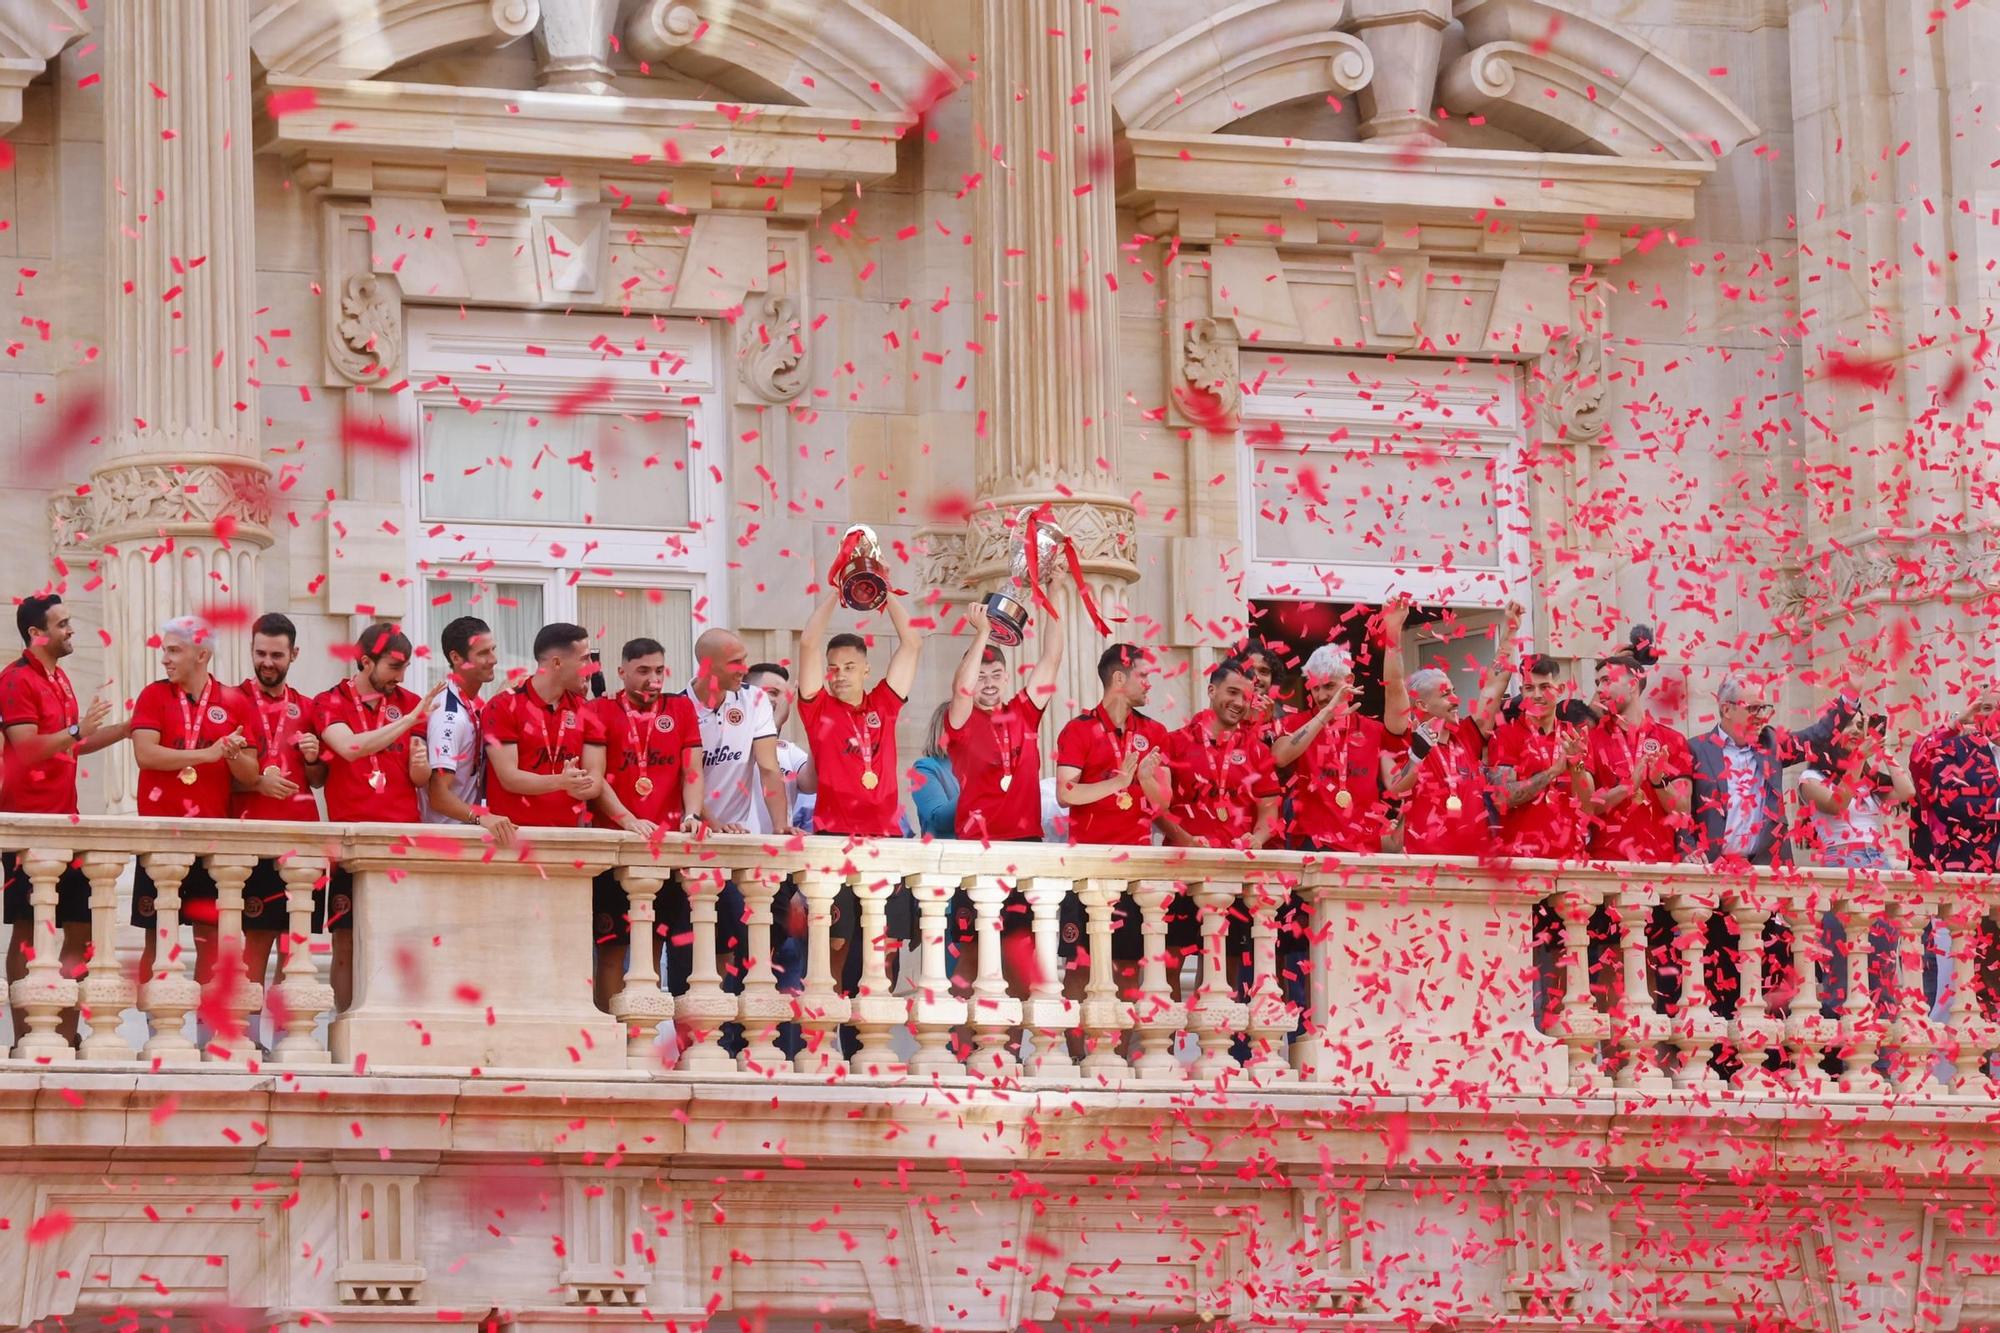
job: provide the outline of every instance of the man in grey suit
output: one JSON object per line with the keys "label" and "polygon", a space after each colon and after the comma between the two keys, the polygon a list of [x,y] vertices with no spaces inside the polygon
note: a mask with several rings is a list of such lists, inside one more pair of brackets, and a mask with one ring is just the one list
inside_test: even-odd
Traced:
{"label": "man in grey suit", "polygon": [[1858,708],[1858,700],[1843,693],[1812,726],[1794,732],[1770,723],[1775,706],[1767,700],[1767,684],[1746,674],[1733,671],[1718,687],[1719,723],[1713,730],[1690,738],[1693,767],[1692,845],[1686,849],[1691,859],[1712,863],[1728,860],[1763,866],[1791,864],[1783,795],[1784,769],[1808,759],[1815,750],[1826,745]]}

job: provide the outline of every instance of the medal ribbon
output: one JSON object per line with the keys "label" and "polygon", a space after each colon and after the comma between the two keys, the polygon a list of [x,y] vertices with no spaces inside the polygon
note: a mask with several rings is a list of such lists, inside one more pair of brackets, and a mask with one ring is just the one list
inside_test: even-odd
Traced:
{"label": "medal ribbon", "polygon": [[[1107,776],[1114,776],[1123,765],[1124,760],[1131,747],[1130,727],[1123,730],[1114,728],[1100,706],[1098,713],[1100,725],[1107,733],[1116,738],[1114,745],[1115,760],[1112,774]],[[1125,790],[1129,791],[1131,784]]]}
{"label": "medal ribbon", "polygon": [[[268,697],[258,690],[257,711],[261,736],[265,743],[264,757],[268,763],[279,753],[285,724],[285,712],[289,699],[289,694],[281,694],[276,701],[275,709],[267,708]],[[274,715],[276,719],[275,730],[273,726]]]}
{"label": "medal ribbon", "polygon": [[[1052,505],[1045,504],[1028,515],[1025,537],[1025,550],[1030,586],[1034,600],[1052,619],[1060,619],[1056,609],[1048,599],[1042,585],[1039,554],[1039,532],[1042,521],[1054,522]],[[1112,631],[1098,609],[1088,589],[1080,559],[1073,540],[1064,535],[1062,545],[1068,569],[1077,589],[1081,603],[1100,636],[1109,638]]]}
{"label": "medal ribbon", "polygon": [[76,695],[66,673],[58,667],[53,669],[52,680],[64,703],[64,727],[80,724],[81,717]]}
{"label": "medal ribbon", "polygon": [[866,724],[864,713],[858,709],[850,709],[850,723],[861,758],[864,772],[871,774],[874,770],[874,758],[876,750],[873,740],[873,729]]}
{"label": "medal ribbon", "polygon": [[[380,710],[385,701],[385,696],[376,695],[373,709],[362,697],[350,678],[341,685],[353,699],[359,720],[364,723],[363,730],[372,731],[379,725]],[[380,792],[386,789],[387,779],[381,763],[381,751],[368,755],[369,769],[367,781],[371,789]],[[376,725],[368,725],[371,721],[371,714]]]}
{"label": "medal ribbon", "polygon": [[1001,726],[1000,715],[1009,706],[1003,704],[1001,708],[993,710],[990,722],[998,743],[999,761],[1003,776],[1002,791],[1010,790],[1015,766],[1015,734],[1010,726]]}
{"label": "medal ribbon", "polygon": [[212,675],[205,683],[200,699],[191,707],[186,693],[176,690],[176,697],[183,721],[183,746],[178,748],[190,751],[200,749],[200,726],[207,713],[207,706],[214,687]]}
{"label": "medal ribbon", "polygon": [[628,751],[637,753],[641,779],[649,780],[649,769],[651,760],[650,739],[642,740],[636,718],[652,714],[639,712],[632,707],[628,696],[622,691],[618,697],[628,725]]}

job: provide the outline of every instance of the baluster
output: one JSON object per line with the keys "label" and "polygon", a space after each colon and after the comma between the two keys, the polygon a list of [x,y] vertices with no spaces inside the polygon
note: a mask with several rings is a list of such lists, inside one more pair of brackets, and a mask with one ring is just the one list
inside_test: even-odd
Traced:
{"label": "baluster", "polygon": [[1616,1088],[1663,1094],[1671,1089],[1671,1081],[1660,1068],[1657,1048],[1667,1034],[1668,1022],[1660,1011],[1648,977],[1648,922],[1658,896],[1651,886],[1621,890],[1617,901],[1623,982],[1618,1000],[1616,1030],[1620,1058],[1614,1081]]}
{"label": "baluster", "polygon": [[832,1077],[843,1067],[838,1033],[850,1016],[850,1000],[837,992],[830,962],[832,905],[844,881],[841,871],[814,868],[800,873],[799,886],[807,905],[809,935],[804,986],[798,998],[803,1043],[793,1063],[798,1072]]}
{"label": "baluster", "polygon": [[1820,942],[1822,911],[1817,890],[1807,893],[1802,901],[1794,896],[1781,904],[1781,917],[1790,928],[1793,969],[1797,985],[1790,1002],[1786,1025],[1786,1046],[1789,1054],[1790,1076],[1795,1086],[1808,1093],[1819,1093],[1828,1082],[1818,1063],[1824,1050],[1839,1038],[1838,1026],[1822,1016],[1817,963],[1826,952]]}
{"label": "baluster", "polygon": [[1330,969],[1336,956],[1332,943],[1335,886],[1328,881],[1324,871],[1310,872],[1302,885],[1311,917],[1308,945],[1308,1017],[1303,1034],[1292,1044],[1292,1065],[1303,1080],[1332,1084],[1348,1064],[1344,1050],[1335,1048],[1339,1039],[1334,1026],[1333,986]]}
{"label": "baluster", "polygon": [[1673,1041],[1679,1052],[1671,1079],[1677,1088],[1708,1090],[1722,1085],[1709,1060],[1711,1047],[1725,1036],[1725,1027],[1714,1013],[1706,975],[1706,926],[1717,905],[1712,897],[1682,892],[1672,894],[1669,908],[1678,929],[1674,946],[1682,959],[1683,981],[1678,1012],[1672,1016]]}
{"label": "baluster", "polygon": [[330,984],[321,980],[311,949],[314,889],[329,875],[329,861],[323,857],[297,855],[280,857],[277,867],[286,887],[287,944],[276,991],[282,1007],[284,1032],[273,1050],[273,1063],[284,1069],[331,1064],[332,1056],[316,1036],[319,1019],[333,1010],[335,996]]}
{"label": "baluster", "polygon": [[1851,877],[1847,894],[1838,900],[1836,909],[1845,934],[1847,985],[1839,1019],[1840,1040],[1844,1053],[1843,1084],[1846,1090],[1879,1095],[1888,1089],[1887,1082],[1875,1067],[1882,1044],[1881,1019],[1874,1001],[1872,967],[1874,913],[1870,905],[1853,896],[1864,884],[1859,875]]}
{"label": "baluster", "polygon": [[1935,1062],[1940,1043],[1937,1028],[1931,1017],[1931,1006],[1924,993],[1924,968],[1930,924],[1940,908],[1938,900],[1928,895],[1912,893],[1888,904],[1897,939],[1896,984],[1892,1001],[1895,1012],[1889,1024],[1889,1036],[1895,1047],[1891,1062],[1891,1080],[1902,1092],[1920,1093],[1934,1086]]}
{"label": "baluster", "polygon": [[1975,889],[1962,889],[1953,907],[1951,934],[1952,979],[1949,1047],[1955,1069],[1952,1090],[1962,1095],[1990,1096],[1994,1086],[1987,1074],[1987,1060],[1995,1028],[1981,1007],[1978,959],[1983,925],[1989,910]]}
{"label": "baluster", "polygon": [[1236,1033],[1248,1023],[1247,1006],[1233,1000],[1227,973],[1228,909],[1237,902],[1243,887],[1238,881],[1204,880],[1190,886],[1200,915],[1202,959],[1200,982],[1188,1020],[1202,1051],[1192,1066],[1193,1076],[1210,1081],[1240,1068],[1230,1049]]}
{"label": "baluster", "polygon": [[978,968],[969,1009],[977,1047],[972,1070],[979,1078],[990,1080],[1018,1078],[1020,1061],[1007,1047],[1022,1022],[1022,1003],[1009,994],[1005,977],[1001,925],[1002,910],[1010,891],[1007,883],[992,875],[975,876],[970,887],[979,942]]}
{"label": "baluster", "polygon": [[737,998],[746,1044],[736,1063],[743,1070],[768,1075],[784,1070],[788,1063],[777,1041],[781,1025],[792,1018],[792,999],[778,989],[772,953],[773,904],[782,887],[783,874],[763,864],[738,868],[735,876],[745,904],[745,946],[747,958],[742,991]]}
{"label": "baluster", "polygon": [[1172,998],[1167,969],[1167,908],[1178,887],[1172,881],[1140,881],[1132,891],[1142,913],[1143,960],[1138,994],[1131,1004],[1133,1026],[1139,1034],[1140,1054],[1132,1066],[1140,1077],[1184,1079],[1185,1069],[1173,1053],[1174,1043],[1188,1025],[1188,1009]]}
{"label": "baluster", "polygon": [[32,847],[20,854],[19,863],[29,880],[32,915],[31,952],[25,976],[10,985],[11,1005],[24,1011],[25,1031],[18,1035],[13,1057],[43,1064],[72,1062],[77,1053],[59,1032],[64,1011],[77,1007],[80,989],[77,980],[63,975],[61,960],[62,931],[57,922],[60,879],[71,863],[71,852],[65,849]]}
{"label": "baluster", "polygon": [[1060,955],[1061,910],[1072,882],[1065,878],[1033,877],[1026,880],[1024,890],[1031,906],[1035,948],[1036,974],[1032,980],[1024,1021],[1034,1033],[1032,1071],[1038,1077],[1069,1078],[1078,1071],[1069,1050],[1068,1033],[1079,1022],[1079,1006],[1064,996],[1064,965]]}
{"label": "baluster", "polygon": [[659,970],[660,942],[657,934],[656,899],[671,875],[667,866],[618,866],[614,873],[628,900],[628,963],[622,989],[609,1000],[609,1013],[627,1027],[627,1066],[636,1069],[657,1069],[660,1065],[658,1046],[660,1026],[674,1018],[674,998],[661,987]]}
{"label": "baluster", "polygon": [[1275,874],[1258,874],[1253,883],[1251,938],[1254,981],[1246,1008],[1246,1035],[1249,1046],[1248,1074],[1258,1083],[1291,1080],[1294,1071],[1286,1061],[1283,1045],[1297,1026],[1297,1010],[1288,1002],[1278,971],[1278,915],[1290,897],[1286,881]]}
{"label": "baluster", "polygon": [[1559,891],[1554,901],[1562,922],[1564,993],[1557,1024],[1558,1033],[1567,1050],[1569,1088],[1578,1091],[1594,1090],[1604,1076],[1601,1049],[1609,1034],[1609,1021],[1597,1007],[1591,988],[1589,927],[1603,895],[1598,890],[1588,888]]}
{"label": "baluster", "polygon": [[1734,899],[1730,910],[1738,932],[1739,990],[1737,1010],[1730,1028],[1730,1039],[1739,1063],[1735,1084],[1746,1091],[1768,1094],[1778,1091],[1780,1081],[1766,1065],[1771,1052],[1781,1049],[1785,1025],[1770,1014],[1770,961],[1762,939],[1770,914],[1769,906],[1760,897],[1747,893]]}
{"label": "baluster", "polygon": [[967,1021],[967,1002],[953,991],[947,948],[947,928],[952,898],[962,882],[960,876],[938,873],[921,873],[907,877],[919,914],[919,971],[916,980],[914,1006],[917,1048],[910,1065],[913,1072],[929,1077],[964,1073],[963,1063],[953,1049],[953,1032]]}
{"label": "baluster", "polygon": [[131,861],[128,855],[92,851],[84,855],[81,866],[90,883],[92,951],[81,987],[80,1026],[87,1021],[90,1031],[81,1041],[82,1058],[93,1061],[131,1061],[138,1055],[120,1029],[122,1014],[137,1003],[137,985],[120,970],[117,947],[119,894],[118,885]]}
{"label": "baluster", "polygon": [[186,854],[146,853],[141,857],[155,887],[156,939],[155,975],[142,979],[139,1003],[153,1025],[142,1055],[156,1064],[199,1063],[201,1054],[183,1032],[184,1019],[200,1002],[200,989],[187,971],[187,962],[180,941],[180,889],[196,858]]}
{"label": "baluster", "polygon": [[1113,913],[1124,888],[1123,880],[1087,878],[1078,894],[1087,912],[1089,963],[1089,979],[1081,1008],[1086,1050],[1082,1064],[1085,1072],[1103,1079],[1119,1079],[1132,1072],[1122,1049],[1125,1031],[1133,1025],[1130,1007],[1119,997],[1112,955]]}
{"label": "baluster", "polygon": [[258,1053],[249,1031],[249,1018],[263,1008],[263,985],[246,977],[243,962],[244,941],[242,925],[245,884],[256,863],[256,857],[222,854],[207,856],[206,865],[217,889],[217,922],[214,966],[205,988],[204,1010],[220,1017],[203,1050],[204,1061],[256,1065]]}
{"label": "baluster", "polygon": [[872,1077],[905,1073],[890,1044],[892,1029],[910,1022],[909,1001],[893,994],[887,963],[887,950],[899,946],[888,938],[886,907],[899,882],[878,876],[865,883],[856,882],[854,889],[860,907],[861,933],[858,946],[861,951],[862,969],[859,989],[852,1003],[852,1022],[858,1042],[852,1070]]}
{"label": "baluster", "polygon": [[727,872],[716,866],[696,869],[683,868],[678,872],[688,894],[693,938],[693,954],[687,991],[674,1002],[675,1015],[690,1022],[693,1029],[689,1044],[682,1051],[678,1068],[687,1072],[708,1074],[735,1071],[736,1061],[721,1045],[721,1025],[737,1017],[736,997],[724,992],[716,963],[718,900]]}

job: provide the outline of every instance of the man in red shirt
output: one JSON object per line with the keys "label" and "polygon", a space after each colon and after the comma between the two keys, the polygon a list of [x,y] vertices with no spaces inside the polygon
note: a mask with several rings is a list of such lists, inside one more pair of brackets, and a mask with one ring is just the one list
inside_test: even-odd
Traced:
{"label": "man in red shirt", "polygon": [[[356,644],[357,669],[352,676],[314,698],[313,711],[327,773],[323,788],[328,819],[336,823],[416,823],[420,819],[418,792],[428,784],[430,766],[423,731],[431,705],[447,686],[441,679],[421,699],[401,685],[414,652],[410,640],[392,624],[378,622],[363,632]],[[332,983],[338,1008],[345,1010],[351,998],[353,882],[351,872],[339,866],[331,869],[325,903],[325,927],[332,931]]]}
{"label": "man in red shirt", "polygon": [[[1343,645],[1329,643],[1317,648],[1306,663],[1305,678],[1312,710],[1291,714],[1273,752],[1278,766],[1294,768],[1292,828],[1294,848],[1305,851],[1368,854],[1379,853],[1391,825],[1382,793],[1395,774],[1396,757],[1408,728],[1407,692],[1401,688],[1401,652],[1393,649],[1383,658],[1390,702],[1402,706],[1382,723],[1354,712],[1353,658]],[[1389,642],[1399,644],[1401,617],[1396,616]]]}
{"label": "man in red shirt", "polygon": [[[1156,815],[1171,806],[1173,789],[1162,759],[1169,737],[1166,727],[1137,709],[1148,700],[1154,667],[1150,651],[1128,644],[1113,644],[1101,655],[1097,666],[1103,694],[1098,705],[1068,722],[1057,737],[1057,804],[1070,811],[1070,842],[1133,846],[1151,845]],[[1112,955],[1124,988],[1130,992],[1143,946],[1140,913],[1127,899],[1117,906]],[[1085,952],[1071,978],[1079,977],[1089,958]]]}
{"label": "man in red shirt", "polygon": [[[147,684],[136,699],[131,720],[131,739],[138,772],[137,814],[171,821],[229,818],[233,788],[254,786],[260,773],[251,704],[239,691],[215,681],[210,671],[215,637],[207,624],[193,616],[168,621],[159,632],[163,680]],[[192,925],[196,942],[196,980],[206,985],[215,960],[216,932],[213,906],[218,891],[206,865],[197,859],[180,886],[185,921]],[[141,981],[151,980],[159,942],[154,883],[142,861],[135,868],[131,922],[145,931],[140,968]]]}
{"label": "man in red shirt", "polygon": [[501,694],[487,706],[485,740],[489,762],[487,801],[492,812],[504,815],[520,828],[578,828],[588,823],[590,804],[602,791],[604,737],[595,714],[587,708],[584,692],[589,635],[580,625],[557,623],[542,627],[533,645],[537,670],[518,686]]}
{"label": "man in red shirt", "polygon": [[1671,863],[1681,860],[1677,833],[1688,824],[1693,766],[1691,751],[1682,733],[1647,716],[1644,702],[1645,676],[1638,664],[1615,656],[1600,663],[1597,674],[1597,698],[1603,719],[1591,730],[1588,745],[1589,774],[1594,790],[1590,806],[1594,815],[1588,841],[1589,856],[1596,860]]}
{"label": "man in red shirt", "polygon": [[[871,685],[867,640],[852,632],[824,638],[839,600],[838,589],[828,586],[802,632],[798,712],[819,784],[813,824],[816,833],[854,839],[899,837],[901,828],[900,773],[895,733],[897,721],[913,687],[922,652],[923,636],[913,625],[901,597],[891,593],[885,609],[899,640],[883,679]],[[849,994],[859,987],[860,970],[858,906],[851,889],[843,888],[834,905],[835,938],[830,948],[830,968]],[[889,924],[890,937],[907,941],[914,937],[914,916],[902,894],[891,902],[903,908]]]}
{"label": "man in red shirt", "polygon": [[[253,732],[262,767],[254,786],[232,794],[232,813],[239,819],[319,822],[321,812],[313,792],[324,785],[327,771],[313,723],[311,700],[288,684],[288,675],[298,656],[296,625],[286,616],[272,612],[259,618],[252,627],[252,677],[239,688],[257,725]],[[277,858],[261,858],[245,885],[244,920],[244,960],[249,980],[262,985],[273,948],[287,932],[286,893]]]}
{"label": "man in red shirt", "polygon": [[[623,690],[588,704],[605,743],[586,752],[601,759],[603,786],[595,802],[595,827],[625,830],[650,840],[661,831],[698,832],[702,826],[704,763],[700,720],[686,692],[664,693],[667,674],[664,646],[651,638],[638,638],[623,645],[618,673]],[[628,896],[612,869],[598,875],[593,885],[597,1004],[608,1011],[610,999],[622,990],[629,949]],[[656,902],[656,921],[665,903]]]}
{"label": "man in red shirt", "polygon": [[[111,704],[100,692],[80,714],[74,687],[59,662],[74,651],[74,625],[58,594],[42,594],[22,599],[15,618],[25,647],[21,656],[0,671],[0,723],[5,735],[4,758],[0,758],[0,809],[10,813],[77,815],[78,758],[125,739],[130,727],[126,723],[107,724]],[[61,934],[60,961],[66,975],[80,975],[90,947],[89,881],[74,864],[58,880],[57,924]],[[5,972],[9,984],[26,976],[32,937],[31,885],[13,853],[4,856],[4,919],[12,928]],[[73,1041],[76,1014],[67,1011],[59,1031]],[[13,1011],[13,1033],[26,1032],[24,1012]]]}
{"label": "man in red shirt", "polygon": [[1562,722],[1558,714],[1562,702],[1561,663],[1539,653],[1528,660],[1523,669],[1520,716],[1496,726],[1489,753],[1495,795],[1502,812],[1501,851],[1508,856],[1572,860],[1585,855],[1586,815],[1592,801],[1588,734],[1584,729]]}
{"label": "man in red shirt", "polygon": [[1157,819],[1167,844],[1176,846],[1257,850],[1273,844],[1277,836],[1278,787],[1273,755],[1253,729],[1242,725],[1251,710],[1254,684],[1242,660],[1229,658],[1208,674],[1208,707],[1167,738],[1166,757],[1172,784],[1172,806]]}
{"label": "man in red shirt", "polygon": [[1390,795],[1405,796],[1403,852],[1414,855],[1484,856],[1492,850],[1492,827],[1488,801],[1489,786],[1482,766],[1486,743],[1492,734],[1510,672],[1504,665],[1519,631],[1522,607],[1510,602],[1497,644],[1494,664],[1469,715],[1462,717],[1449,675],[1434,667],[1415,673],[1408,682],[1408,694],[1421,720],[1410,736],[1410,757],[1390,785]]}

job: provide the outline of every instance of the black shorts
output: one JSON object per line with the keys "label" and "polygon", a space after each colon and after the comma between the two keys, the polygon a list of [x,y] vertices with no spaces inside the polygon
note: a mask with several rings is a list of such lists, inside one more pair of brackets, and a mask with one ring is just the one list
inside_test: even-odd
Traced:
{"label": "black shorts", "polygon": [[[685,994],[694,956],[691,904],[683,884],[670,880],[654,895],[655,938],[667,944],[665,980],[671,994]],[[747,905],[734,882],[725,882],[717,895],[716,941],[718,953],[723,956],[723,983],[726,993],[741,991],[740,962],[747,937]],[[599,946],[617,943],[629,947],[630,897],[611,869],[594,876],[592,887],[593,944]]]}
{"label": "black shorts", "polygon": [[[246,881],[243,929],[279,933],[288,928],[285,886],[274,859],[260,860]],[[313,933],[351,931],[353,920],[353,878],[350,872],[336,865],[329,871],[327,884],[314,889]],[[207,867],[197,859],[181,885],[181,919],[184,924],[214,924],[218,889]],[[130,924],[151,931],[157,928],[156,888],[142,861],[135,865]],[[189,911],[189,904],[203,904]]]}
{"label": "black shorts", "polygon": [[[1079,896],[1073,892],[1065,895],[1059,907],[1058,957],[1066,963],[1073,962],[1087,939],[1087,913]],[[976,909],[962,891],[953,901],[948,919],[947,945],[954,957],[976,930]],[[1023,893],[1017,889],[1003,903],[1000,916],[1000,928],[1003,938],[1020,934],[1033,934],[1033,908]]]}
{"label": "black shorts", "polygon": [[[1202,947],[1201,914],[1191,895],[1181,892],[1169,900],[1166,912],[1168,965],[1187,955],[1199,953]],[[1121,962],[1140,961],[1143,955],[1143,913],[1128,893],[1114,904],[1113,958]],[[1248,959],[1251,948],[1249,913],[1239,900],[1227,908],[1227,951]]]}
{"label": "black shorts", "polygon": [[[27,872],[18,863],[17,853],[6,853],[0,860],[0,874],[4,874],[4,923],[11,924],[32,922],[32,887]],[[57,926],[90,922],[90,882],[74,860],[61,874],[58,880]]]}

